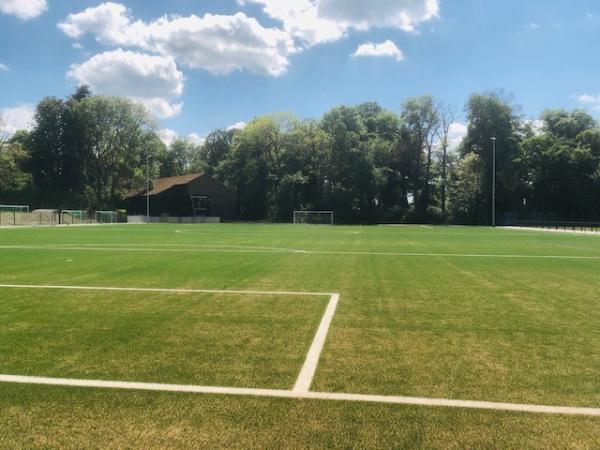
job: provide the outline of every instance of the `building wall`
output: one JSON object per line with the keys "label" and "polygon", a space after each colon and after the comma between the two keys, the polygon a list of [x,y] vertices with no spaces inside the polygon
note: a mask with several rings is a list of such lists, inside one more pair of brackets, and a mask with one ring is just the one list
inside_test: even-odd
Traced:
{"label": "building wall", "polygon": [[237,216],[237,201],[235,193],[228,189],[209,175],[202,175],[202,176],[190,182],[187,186],[187,191],[189,196],[206,196],[210,198],[210,207],[209,216],[217,216],[226,219],[235,219]]}
{"label": "building wall", "polygon": [[[231,220],[237,218],[237,204],[236,195],[219,182],[208,175],[203,175],[185,185],[175,186],[164,192],[150,197],[150,208],[151,216],[157,216],[166,215],[176,217],[193,217],[193,210],[190,196],[205,196],[210,198],[210,209],[206,215],[220,217],[227,220]],[[138,215],[146,215],[146,197],[142,195],[128,199],[125,204],[129,214]]]}

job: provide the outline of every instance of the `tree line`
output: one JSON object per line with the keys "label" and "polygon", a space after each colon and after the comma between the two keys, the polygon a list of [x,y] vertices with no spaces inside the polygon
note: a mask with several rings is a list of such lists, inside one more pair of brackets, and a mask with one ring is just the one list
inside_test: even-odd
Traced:
{"label": "tree line", "polygon": [[152,178],[203,172],[210,174],[238,193],[239,219],[289,221],[294,210],[334,210],[339,223],[409,222],[487,224],[491,221],[492,177],[492,138],[496,138],[496,202],[499,222],[516,219],[600,220],[600,128],[598,122],[584,111],[547,110],[537,122],[525,121],[511,98],[499,92],[472,95],[465,106],[467,134],[457,146],[451,140],[451,126],[459,115],[430,96],[407,99],[396,113],[373,103],[335,107],[318,120],[300,120],[290,114],[275,114],[256,118],[241,130],[214,130],[201,145],[180,138],[166,147],[156,132],[156,126],[141,106],[126,99],[93,95],[85,85],[67,99],[45,98],[37,105],[32,131],[20,131],[0,146],[0,197],[7,199],[37,200],[51,197],[65,207],[112,208],[119,206],[125,193],[144,187],[147,155]]}

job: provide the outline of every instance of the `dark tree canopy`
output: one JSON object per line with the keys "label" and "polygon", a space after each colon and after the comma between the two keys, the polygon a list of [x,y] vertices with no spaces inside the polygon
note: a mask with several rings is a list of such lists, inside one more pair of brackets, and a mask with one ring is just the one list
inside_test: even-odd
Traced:
{"label": "dark tree canopy", "polygon": [[525,219],[600,220],[600,129],[595,119],[584,111],[547,110],[541,117],[542,126],[522,119],[512,98],[497,92],[471,95],[465,107],[467,134],[453,149],[449,134],[457,115],[430,96],[407,99],[395,113],[375,103],[334,107],[319,120],[300,120],[289,114],[274,114],[253,119],[243,130],[213,130],[202,143],[178,138],[167,147],[160,140],[149,117],[141,106],[125,99],[95,96],[85,84],[66,100],[49,97],[37,104],[33,131],[17,133],[10,141],[2,140],[0,158],[1,192],[12,190],[36,190],[73,194],[87,207],[116,206],[126,192],[144,187],[148,157],[152,177],[204,172],[213,175],[237,193],[240,220],[290,221],[294,210],[334,210],[339,223],[416,222],[487,224],[491,221],[492,167],[492,138],[496,138],[496,203],[499,222],[517,217]]}

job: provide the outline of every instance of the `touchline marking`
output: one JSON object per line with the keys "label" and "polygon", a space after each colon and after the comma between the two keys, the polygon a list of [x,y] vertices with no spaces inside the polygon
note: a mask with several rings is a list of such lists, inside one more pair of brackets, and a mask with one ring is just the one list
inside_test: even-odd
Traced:
{"label": "touchline marking", "polygon": [[331,293],[315,292],[272,291],[236,290],[200,289],[176,289],[154,288],[136,288],[114,287],[80,286],[76,286],[68,285],[64,286],[52,285],[34,285],[12,284],[0,284],[0,288],[19,289],[37,289],[60,290],[77,290],[131,292],[144,292],[167,293],[205,293],[228,294],[255,295],[271,295],[294,296],[326,296],[331,297],[338,294]]}
{"label": "touchline marking", "polygon": [[293,389],[294,392],[308,392],[312,383],[324,344],[339,300],[339,294],[333,294],[331,297],[318,329],[316,333],[298,378]]}
{"label": "touchline marking", "polygon": [[115,246],[111,247],[63,246],[5,245],[0,245],[0,249],[17,250],[86,251],[136,252],[174,252],[179,253],[183,252],[204,253],[257,253],[319,255],[331,255],[378,256],[401,257],[432,257],[510,259],[545,259],[568,260],[591,260],[596,261],[600,260],[600,256],[556,255],[530,255],[508,254],[471,254],[449,253],[424,253],[402,252],[369,252],[347,251],[327,251],[292,249],[279,249],[263,250],[250,248],[246,249],[228,249],[202,248],[198,245],[194,248],[123,247]]}
{"label": "touchline marking", "polygon": [[341,393],[282,390],[250,388],[204,386],[134,382],[69,379],[9,375],[0,375],[0,382],[8,383],[110,389],[189,393],[279,398],[359,402],[424,406],[522,412],[533,413],[591,416],[600,416],[600,408],[557,406],[476,401],[397,396],[372,395]]}

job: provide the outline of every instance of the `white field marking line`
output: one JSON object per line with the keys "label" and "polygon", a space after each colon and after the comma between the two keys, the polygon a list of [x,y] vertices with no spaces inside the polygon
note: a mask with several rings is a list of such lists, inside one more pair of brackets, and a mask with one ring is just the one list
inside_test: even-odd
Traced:
{"label": "white field marking line", "polygon": [[[294,249],[275,247],[256,246],[244,245],[214,244],[152,244],[153,246],[167,249],[170,247],[175,248],[192,249],[206,249],[243,250],[247,251],[262,250],[279,253],[285,253],[289,252],[294,253],[306,253],[305,250]],[[65,247],[72,248],[82,247],[87,248],[94,248],[99,244],[45,244],[43,247],[61,249]],[[109,245],[119,248],[126,248],[131,247],[143,250],[145,249],[146,244],[126,244],[114,243]]]}
{"label": "white field marking line", "polygon": [[177,289],[155,288],[135,288],[113,287],[79,286],[65,285],[67,286],[49,285],[33,285],[11,284],[0,284],[0,288],[17,289],[35,289],[58,290],[77,290],[100,291],[131,292],[177,293],[202,293],[225,294],[256,295],[267,295],[272,296],[276,295],[287,296],[325,296],[330,297],[338,294],[333,293],[313,292],[274,291],[237,290],[200,289]]}
{"label": "white field marking line", "polygon": [[314,338],[302,368],[293,389],[294,392],[308,392],[312,383],[326,338],[339,301],[340,294],[333,294],[331,297]]}
{"label": "white field marking line", "polygon": [[444,399],[398,396],[392,396],[323,392],[299,392],[287,390],[186,385],[134,382],[69,379],[8,375],[0,375],[0,382],[8,383],[93,388],[187,393],[277,398],[359,402],[457,408],[551,414],[591,416],[600,416],[600,408],[559,406],[507,403],[480,401]]}
{"label": "white field marking line", "polygon": [[280,249],[276,250],[229,249],[197,248],[121,247],[89,247],[81,246],[77,247],[61,246],[27,245],[0,245],[0,249],[15,250],[49,250],[72,251],[109,251],[132,252],[186,252],[205,253],[209,252],[218,253],[268,253],[275,254],[286,253],[301,254],[324,255],[337,255],[342,256],[346,255],[363,256],[418,257],[432,257],[506,259],[546,259],[569,260],[600,260],[600,256],[554,255],[530,255],[508,254],[471,254],[449,253],[423,253],[401,252],[368,252],[301,250]]}
{"label": "white field marking line", "polygon": [[296,234],[288,233],[284,234],[270,233],[239,232],[223,231],[212,229],[206,231],[200,232],[189,230],[175,230],[175,233],[182,234],[196,235],[198,236],[209,237],[217,235],[230,237],[235,236],[264,237],[292,237],[296,238],[302,235]]}
{"label": "white field marking line", "polygon": [[[189,230],[175,230],[175,233],[180,234],[192,234],[198,236],[202,236],[209,237],[215,235],[242,236],[272,237],[292,237],[296,238],[301,235],[299,233],[295,234],[279,234],[269,233],[271,234],[261,233],[238,232],[232,231],[215,231],[215,229],[211,229],[205,232]],[[339,231],[339,235],[346,236],[352,235],[356,235],[362,233],[359,231]],[[330,227],[330,224],[325,226]]]}
{"label": "white field marking line", "polygon": [[311,354],[320,354],[332,318],[339,299],[339,294],[295,292],[203,290],[179,289],[126,288],[68,286],[1,285],[0,285],[0,287],[13,288],[65,289],[84,290],[162,292],[254,294],[273,295],[293,295],[330,296],[330,301],[320,325],[294,390],[280,390],[248,388],[184,385],[117,381],[86,380],[40,377],[9,375],[0,375],[0,382],[9,383],[115,389],[230,395],[280,398],[379,403],[478,409],[511,411],[537,413],[594,416],[600,416],[600,408],[557,406],[506,403],[414,397],[316,392],[309,391],[310,381],[305,391],[303,388],[307,382],[303,374],[312,371],[311,379],[319,359],[309,358]]}
{"label": "white field marking line", "polygon": [[323,316],[294,387],[294,391],[301,392],[307,392],[310,388],[327,335],[341,295],[337,293],[324,293],[277,291],[222,290],[192,289],[174,289],[140,288],[102,287],[78,286],[23,285],[17,284],[0,284],[0,288],[17,289],[73,290],[100,291],[133,292],[186,293],[208,293],[254,295],[310,296],[326,296],[330,297],[327,307]]}

